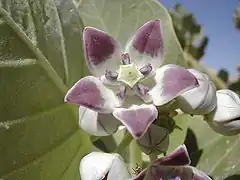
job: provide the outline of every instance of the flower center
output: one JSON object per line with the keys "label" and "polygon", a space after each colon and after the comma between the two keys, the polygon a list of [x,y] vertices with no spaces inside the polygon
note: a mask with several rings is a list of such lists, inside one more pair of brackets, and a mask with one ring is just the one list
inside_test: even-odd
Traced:
{"label": "flower center", "polygon": [[119,72],[119,74],[117,80],[122,82],[126,84],[132,88],[133,88],[133,87],[137,82],[143,78],[144,78],[144,76],[138,69],[136,65],[132,64],[127,64],[125,65],[120,65]]}

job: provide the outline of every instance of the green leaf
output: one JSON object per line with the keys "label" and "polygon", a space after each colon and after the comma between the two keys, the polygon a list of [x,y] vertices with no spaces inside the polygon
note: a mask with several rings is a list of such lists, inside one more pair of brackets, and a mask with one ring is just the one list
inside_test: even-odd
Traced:
{"label": "green leaf", "polygon": [[0,179],[9,180],[16,180],[20,179],[29,180],[40,180],[79,179],[79,175],[78,168],[80,159],[91,150],[91,144],[88,136],[78,128],[78,111],[76,107],[64,103],[63,99],[66,92],[73,83],[80,79],[84,72],[81,36],[82,26],[81,20],[74,4],[70,1],[61,0],[57,1],[51,0],[13,0],[9,1],[3,0],[0,3],[0,106]]}
{"label": "green leaf", "polygon": [[[240,161],[239,157],[240,143],[240,135],[233,136],[227,137],[229,136],[223,136],[216,133],[211,129],[209,128],[207,123],[202,120],[204,119],[200,116],[195,116],[190,119],[188,125],[193,131],[196,137],[199,150],[203,151],[198,163],[197,166],[204,171],[214,177],[214,180],[221,180],[230,176],[240,174]],[[191,151],[193,159],[197,152],[197,151],[192,153]]]}
{"label": "green leaf", "polygon": [[[192,165],[197,165],[197,167],[212,176],[216,180],[226,180],[236,177],[236,180],[239,178],[240,170],[240,161],[239,157],[240,141],[240,135],[232,136],[223,136],[213,131],[204,120],[202,116],[195,116],[191,117],[190,115],[182,114],[177,117],[176,120],[177,124],[183,129],[182,131],[177,129],[171,134],[171,145],[169,151],[170,152],[174,149],[179,145],[179,141],[186,144],[190,154],[190,157],[192,161]],[[187,136],[185,140],[185,138],[187,131]]]}
{"label": "green leaf", "polygon": [[102,30],[113,36],[115,38],[124,46],[133,33],[142,25],[146,22],[153,19],[160,19],[162,23],[163,28],[164,42],[164,52],[165,64],[172,63],[180,65],[185,66],[185,62],[182,51],[178,42],[172,25],[172,21],[168,12],[161,4],[154,0],[146,0],[142,1],[136,0],[123,0],[119,1],[115,0],[80,0],[77,5],[79,12],[81,15],[83,22],[86,26],[92,26]]}

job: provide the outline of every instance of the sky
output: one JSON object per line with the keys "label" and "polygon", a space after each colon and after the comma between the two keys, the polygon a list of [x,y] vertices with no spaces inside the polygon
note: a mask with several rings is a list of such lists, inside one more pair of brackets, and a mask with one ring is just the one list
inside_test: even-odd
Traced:
{"label": "sky", "polygon": [[205,35],[209,36],[209,43],[206,49],[205,55],[201,61],[209,67],[213,69],[218,70],[222,68],[226,69],[232,77],[239,75],[236,70],[237,65],[240,65],[240,32],[235,27],[232,20],[233,13],[238,3],[238,0],[159,0],[167,9],[172,8],[177,3],[181,3],[186,9],[194,14],[198,23],[203,25]]}

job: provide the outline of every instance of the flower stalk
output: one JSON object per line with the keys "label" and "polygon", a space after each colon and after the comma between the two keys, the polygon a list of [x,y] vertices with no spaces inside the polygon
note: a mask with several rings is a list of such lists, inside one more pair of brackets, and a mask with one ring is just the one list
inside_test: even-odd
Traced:
{"label": "flower stalk", "polygon": [[116,153],[121,154],[125,151],[123,150],[127,150],[126,149],[129,145],[133,139],[132,135],[128,132],[125,132],[125,134],[122,140],[119,144],[115,151]]}
{"label": "flower stalk", "polygon": [[149,155],[150,163],[152,163],[158,158],[158,154],[155,152],[153,152]]}

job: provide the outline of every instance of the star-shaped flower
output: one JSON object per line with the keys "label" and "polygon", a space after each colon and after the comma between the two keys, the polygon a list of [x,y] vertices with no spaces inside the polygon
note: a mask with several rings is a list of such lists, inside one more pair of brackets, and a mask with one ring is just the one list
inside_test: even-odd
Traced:
{"label": "star-shaped flower", "polygon": [[[197,89],[193,92],[199,91],[197,88],[199,84],[198,80],[192,72],[180,66],[171,64],[160,67],[162,65],[164,56],[163,37],[163,33],[160,20],[151,20],[138,29],[132,38],[131,37],[124,49],[120,45],[114,38],[102,31],[92,27],[86,27],[83,32],[83,42],[86,63],[93,76],[87,76],[79,80],[68,92],[65,97],[66,102],[72,103],[80,105],[79,114],[80,118],[79,123],[84,130],[93,135],[100,136],[108,135],[114,133],[120,124],[123,124],[135,138],[142,137],[149,127],[158,116],[158,112],[156,106],[160,106],[165,104],[187,91],[193,89]],[[187,99],[186,94],[180,102]]]}

